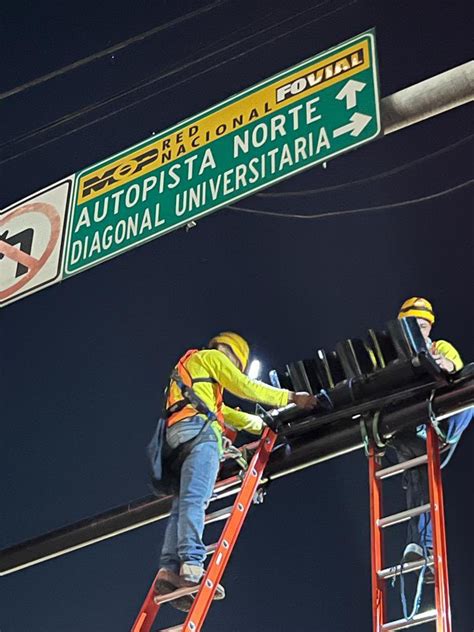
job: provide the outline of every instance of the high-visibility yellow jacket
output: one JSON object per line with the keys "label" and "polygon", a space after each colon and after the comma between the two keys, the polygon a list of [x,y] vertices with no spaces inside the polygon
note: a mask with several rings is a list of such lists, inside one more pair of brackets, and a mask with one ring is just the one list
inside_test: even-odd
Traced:
{"label": "high-visibility yellow jacket", "polygon": [[459,353],[452,344],[444,340],[441,340],[432,342],[431,353],[441,354],[453,363],[456,371],[460,370],[464,366],[463,362]]}
{"label": "high-visibility yellow jacket", "polygon": [[[212,378],[216,382],[195,382],[192,387],[196,394],[207,406],[212,411],[217,413],[218,401],[218,389],[219,385],[237,397],[274,407],[280,407],[288,404],[289,391],[284,389],[278,389],[264,383],[252,380],[240,371],[223,352],[215,349],[194,352],[185,362],[185,367],[193,379],[200,378]],[[261,434],[263,427],[262,419],[258,416],[236,410],[223,404],[220,411],[223,415],[225,423],[238,430],[245,430],[253,434]],[[182,399],[181,391],[175,382],[171,381],[168,396],[168,401],[177,401]],[[195,416],[196,412],[191,406],[187,406],[179,414],[180,418]],[[215,430],[221,432],[219,424],[215,422],[212,425]]]}

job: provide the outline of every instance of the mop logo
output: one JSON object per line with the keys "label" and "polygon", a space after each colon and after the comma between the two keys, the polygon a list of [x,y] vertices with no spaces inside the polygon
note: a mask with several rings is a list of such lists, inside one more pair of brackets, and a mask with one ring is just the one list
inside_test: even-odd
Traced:
{"label": "mop logo", "polygon": [[280,103],[310,89],[324,84],[335,78],[341,77],[355,68],[364,64],[366,51],[363,46],[348,55],[341,57],[294,79],[290,82],[277,87],[276,92],[276,102]]}
{"label": "mop logo", "polygon": [[80,200],[85,201],[91,196],[98,195],[104,188],[108,189],[121,182],[130,180],[131,176],[141,172],[143,169],[156,161],[158,157],[158,151],[155,147],[144,151],[137,152],[133,155],[127,157],[111,166],[107,167],[103,171],[98,170],[94,172],[88,177],[82,179],[80,185]]}

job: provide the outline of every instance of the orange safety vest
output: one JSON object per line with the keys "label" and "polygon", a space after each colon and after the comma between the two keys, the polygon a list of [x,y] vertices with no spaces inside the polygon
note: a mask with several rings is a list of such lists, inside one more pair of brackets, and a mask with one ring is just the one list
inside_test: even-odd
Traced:
{"label": "orange safety vest", "polygon": [[[192,389],[193,384],[201,382],[209,382],[213,384],[215,388],[216,408],[216,418],[223,430],[225,427],[222,409],[223,403],[223,387],[213,378],[209,377],[193,378],[186,367],[186,364],[190,357],[199,351],[198,349],[190,349],[180,359],[175,367],[183,383]],[[171,388],[168,388],[168,393],[166,401],[166,409],[167,427],[185,419],[200,413],[191,404],[191,403],[184,395],[181,398],[172,396],[171,392]],[[170,386],[173,381],[172,377],[170,381]]]}

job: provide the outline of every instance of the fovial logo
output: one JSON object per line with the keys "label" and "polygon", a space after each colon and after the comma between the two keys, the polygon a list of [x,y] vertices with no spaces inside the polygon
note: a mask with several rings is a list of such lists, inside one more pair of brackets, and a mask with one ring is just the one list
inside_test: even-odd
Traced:
{"label": "fovial logo", "polygon": [[285,84],[279,86],[276,90],[276,102],[280,103],[316,86],[325,84],[330,80],[346,73],[354,68],[363,64],[365,60],[364,55],[364,50],[362,47],[348,55],[326,64]]}

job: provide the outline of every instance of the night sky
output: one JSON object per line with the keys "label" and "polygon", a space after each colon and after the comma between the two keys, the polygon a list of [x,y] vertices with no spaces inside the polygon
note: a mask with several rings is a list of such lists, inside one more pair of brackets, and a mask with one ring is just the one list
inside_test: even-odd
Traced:
{"label": "night sky", "polygon": [[[204,345],[218,330],[235,329],[248,338],[267,371],[349,337],[363,336],[369,327],[382,328],[406,297],[419,294],[432,300],[438,318],[433,337],[449,339],[468,361],[474,359],[472,328],[472,187],[430,201],[373,212],[313,220],[284,219],[222,210],[205,218],[192,231],[179,230],[9,306],[0,312],[1,509],[0,544],[2,548],[149,494],[144,449],[152,433],[169,369],[186,348]],[[208,12],[116,53],[1,101],[2,142],[16,138],[176,67],[175,73],[117,101],[32,138],[5,146],[2,158],[18,156],[1,165],[0,206],[5,207],[39,189],[178,122],[279,71],[370,28],[376,27],[382,97],[470,60],[472,33],[468,2],[383,2],[228,0]],[[229,597],[212,609],[204,629],[210,632],[367,632],[371,629],[369,524],[366,458],[359,451],[276,481],[263,506],[252,509],[223,581]],[[155,573],[165,524],[161,522],[0,579],[0,632],[117,632],[129,630]],[[3,7],[1,91],[17,86],[203,6],[205,2],[26,2],[18,0]],[[331,191],[300,197],[250,197],[238,204],[255,209],[313,214],[407,201],[451,188],[472,178],[472,140],[397,174]],[[275,186],[271,192],[316,189],[373,176],[435,152],[472,134],[472,108],[467,105],[374,142]],[[472,524],[468,519],[472,497],[474,434],[468,430],[444,477],[454,632],[472,631],[474,617],[472,602]],[[404,544],[404,525],[386,532],[390,564],[398,561]],[[399,478],[386,486],[387,512],[404,508]],[[157,629],[183,620],[167,605],[157,620]],[[392,617],[399,618],[397,589],[391,589]],[[115,110],[153,92],[155,96],[115,114]],[[189,63],[233,43],[237,44],[201,62]],[[78,131],[73,130],[107,114],[111,115]],[[37,148],[60,133],[63,137]]]}

